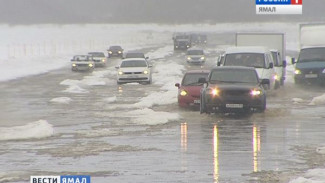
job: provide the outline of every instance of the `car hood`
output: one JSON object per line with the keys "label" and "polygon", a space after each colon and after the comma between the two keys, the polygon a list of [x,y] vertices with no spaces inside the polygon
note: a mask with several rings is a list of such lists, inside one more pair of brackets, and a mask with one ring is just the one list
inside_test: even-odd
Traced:
{"label": "car hood", "polygon": [[191,94],[191,95],[198,96],[200,95],[200,92],[203,86],[204,85],[201,85],[197,86],[181,86],[181,88],[179,89],[184,90]]}
{"label": "car hood", "polygon": [[124,68],[120,68],[119,70],[125,72],[141,72],[145,70],[150,70],[146,67],[128,67]]}
{"label": "car hood", "polygon": [[221,83],[219,84],[209,84],[209,87],[214,88],[224,89],[231,90],[241,89],[244,90],[249,90],[253,88],[262,88],[258,85],[253,83]]}
{"label": "car hood", "polygon": [[321,68],[325,68],[325,62],[323,61],[318,61],[320,62],[315,61],[314,62],[310,62],[296,63],[296,68],[299,69],[306,69]]}

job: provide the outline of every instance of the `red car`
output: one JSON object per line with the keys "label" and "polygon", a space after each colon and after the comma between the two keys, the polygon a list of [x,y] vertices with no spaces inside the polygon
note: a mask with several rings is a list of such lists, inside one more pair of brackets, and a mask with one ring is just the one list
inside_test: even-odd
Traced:
{"label": "red car", "polygon": [[178,89],[178,103],[180,107],[185,107],[198,106],[199,108],[200,100],[200,92],[203,86],[203,84],[198,82],[200,77],[201,78],[205,78],[207,79],[210,72],[209,70],[192,70],[185,73],[181,84],[177,83],[174,85],[179,88]]}

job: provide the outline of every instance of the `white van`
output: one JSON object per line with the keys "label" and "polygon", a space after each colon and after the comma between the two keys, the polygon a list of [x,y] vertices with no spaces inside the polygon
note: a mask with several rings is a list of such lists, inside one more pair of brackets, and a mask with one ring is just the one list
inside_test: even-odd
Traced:
{"label": "white van", "polygon": [[270,51],[267,48],[263,47],[230,47],[226,49],[226,50],[223,57],[218,64],[220,66],[241,66],[254,67],[256,70],[258,74],[260,80],[264,79],[268,79],[271,83],[263,88],[267,89],[278,89],[280,85],[280,81],[278,77],[274,68],[274,63],[273,58]]}

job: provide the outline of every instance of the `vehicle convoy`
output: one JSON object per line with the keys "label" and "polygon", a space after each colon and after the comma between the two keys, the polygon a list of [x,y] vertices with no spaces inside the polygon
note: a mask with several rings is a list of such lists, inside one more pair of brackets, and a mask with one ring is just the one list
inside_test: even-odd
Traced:
{"label": "vehicle convoy", "polygon": [[95,64],[93,60],[92,56],[88,55],[75,55],[71,60],[71,66],[72,71],[88,71],[92,72],[94,69],[95,68]]}
{"label": "vehicle convoy", "polygon": [[123,51],[124,51],[121,46],[110,46],[108,50],[107,49],[108,53],[108,57],[121,57],[122,59],[123,55]]}
{"label": "vehicle convoy", "polygon": [[277,86],[278,84],[283,85],[286,78],[286,68],[287,64],[286,59],[286,45],[285,34],[283,33],[267,32],[262,32],[254,33],[248,32],[250,33],[236,33],[236,46],[262,46],[268,48],[271,52],[273,57],[274,63],[274,68],[276,73],[277,73],[276,77]]}
{"label": "vehicle convoy", "polygon": [[200,64],[201,64],[205,63],[206,59],[206,57],[203,49],[197,48],[190,48],[192,49],[188,49],[186,53],[186,59],[187,63]]}
{"label": "vehicle convoy", "polygon": [[107,59],[104,53],[102,52],[89,52],[88,55],[92,56],[94,62],[96,67],[105,67],[107,62]]}
{"label": "vehicle convoy", "polygon": [[300,52],[297,61],[293,57],[292,62],[295,66],[294,80],[296,84],[307,83],[314,83],[325,84],[325,37],[320,35],[325,35],[325,24],[300,24]]}
{"label": "vehicle convoy", "polygon": [[177,33],[173,35],[174,49],[175,50],[186,50],[192,46],[191,42],[191,38],[189,34],[181,33]]}
{"label": "vehicle convoy", "polygon": [[200,92],[204,84],[200,83],[199,84],[199,79],[202,78],[208,78],[209,70],[190,70],[192,71],[187,71],[184,75],[181,83],[176,83],[175,85],[178,89],[178,103],[180,107],[189,107],[196,106],[198,107],[200,103]]}
{"label": "vehicle convoy", "polygon": [[202,46],[207,44],[207,35],[203,33],[191,33],[190,36],[191,42],[193,47],[193,45],[201,45],[202,45]]}
{"label": "vehicle convoy", "polygon": [[265,91],[261,85],[264,84],[268,84],[269,80],[264,79],[260,81],[258,77],[257,73],[255,69],[250,67],[228,66],[223,67],[217,67],[211,70],[208,79],[202,78],[200,79],[200,83],[206,84],[201,93],[200,100],[200,113],[233,113],[240,112],[264,112],[266,108],[266,96]]}
{"label": "vehicle convoy", "polygon": [[116,66],[116,69],[118,69],[117,74],[117,84],[128,83],[134,82],[151,84],[152,80],[152,73],[151,71],[152,65],[150,65],[146,59],[142,58],[132,58],[128,59],[124,59],[119,66]]}
{"label": "vehicle convoy", "polygon": [[264,88],[268,90],[269,89],[278,89],[280,84],[276,79],[278,78],[274,68],[273,58],[270,51],[267,48],[263,47],[230,47],[228,48],[227,48],[222,59],[221,60],[220,58],[221,62],[217,64],[220,66],[239,66],[254,67],[256,70],[258,74],[260,80],[264,79],[269,81],[267,85],[263,85]]}

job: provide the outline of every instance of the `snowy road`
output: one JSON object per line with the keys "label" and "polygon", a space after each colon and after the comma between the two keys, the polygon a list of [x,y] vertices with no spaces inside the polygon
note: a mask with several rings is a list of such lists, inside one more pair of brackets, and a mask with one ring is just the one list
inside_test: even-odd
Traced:
{"label": "snowy road", "polygon": [[[98,68],[92,73],[81,73],[71,72],[68,66],[61,69],[38,75],[0,83],[1,105],[0,134],[0,182],[29,182],[30,175],[52,175],[79,174],[92,176],[92,182],[101,183],[114,182],[118,183],[131,182],[147,183],[156,182],[229,182],[233,183],[244,182],[287,182],[304,174],[309,169],[323,168],[325,160],[321,152],[325,137],[325,127],[323,97],[317,98],[324,93],[322,87],[298,87],[293,84],[289,74],[288,82],[277,92],[268,94],[268,105],[265,113],[248,116],[200,115],[198,111],[181,109],[176,104],[177,88],[173,85],[180,80],[185,70],[201,68],[197,66],[188,66],[184,61],[184,53],[178,52],[174,53],[172,45],[161,44],[154,47],[142,49],[149,55],[154,66],[153,85],[131,84],[117,85],[115,77],[116,72],[115,67],[120,59],[111,59],[107,68]],[[209,47],[207,63],[204,68],[212,68],[219,53],[217,47]]]}

